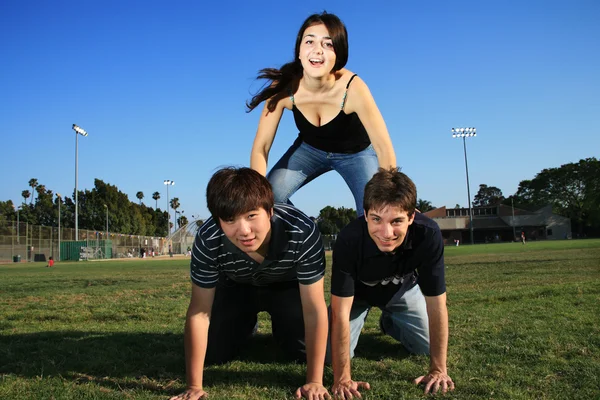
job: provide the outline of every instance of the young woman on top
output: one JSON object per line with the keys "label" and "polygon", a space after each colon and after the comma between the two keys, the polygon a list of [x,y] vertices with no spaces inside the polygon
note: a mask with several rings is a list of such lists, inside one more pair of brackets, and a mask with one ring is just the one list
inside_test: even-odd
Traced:
{"label": "young woman on top", "polygon": [[308,16],[300,29],[296,40],[294,61],[285,64],[280,69],[266,68],[259,72],[258,79],[266,79],[271,82],[246,104],[249,112],[265,101],[251,153],[250,167],[264,175],[267,171],[268,157],[284,109],[292,110],[299,133],[298,138],[271,170],[267,176],[273,187],[276,202],[286,202],[301,187],[322,174],[334,169],[342,176],[354,196],[358,215],[363,213],[363,189],[379,167],[387,168],[396,166],[395,153],[383,118],[365,82],[356,74],[344,68],[348,58],[348,43],[346,27],[337,16],[324,12]]}

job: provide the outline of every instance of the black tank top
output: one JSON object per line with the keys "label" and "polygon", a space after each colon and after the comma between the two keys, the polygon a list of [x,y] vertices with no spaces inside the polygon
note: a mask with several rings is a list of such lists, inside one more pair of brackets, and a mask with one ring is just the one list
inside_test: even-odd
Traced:
{"label": "black tank top", "polygon": [[297,108],[294,99],[293,94],[289,93],[293,104],[292,109],[296,125],[299,130],[299,138],[303,141],[311,146],[323,151],[329,152],[350,154],[359,152],[367,148],[371,143],[366,131],[356,112],[349,114],[344,113],[344,107],[348,89],[350,84],[356,75],[355,73],[348,82],[342,101],[339,114],[332,120],[324,125],[318,127],[309,122]]}

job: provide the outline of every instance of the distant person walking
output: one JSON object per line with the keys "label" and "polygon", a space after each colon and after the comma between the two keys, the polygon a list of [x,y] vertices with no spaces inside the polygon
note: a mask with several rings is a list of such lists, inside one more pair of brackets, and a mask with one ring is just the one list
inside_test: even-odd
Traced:
{"label": "distant person walking", "polygon": [[527,244],[526,243],[526,240],[525,233],[523,230],[521,233],[521,240],[523,245]]}

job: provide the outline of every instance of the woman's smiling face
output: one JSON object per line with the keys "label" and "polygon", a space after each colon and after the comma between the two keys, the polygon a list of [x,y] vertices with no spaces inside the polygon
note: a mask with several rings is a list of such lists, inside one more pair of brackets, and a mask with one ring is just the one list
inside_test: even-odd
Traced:
{"label": "woman's smiling face", "polygon": [[323,24],[317,24],[309,27],[304,31],[299,52],[299,57],[305,73],[314,78],[319,78],[330,74],[334,67],[336,62],[336,54],[333,46],[333,42],[325,25]]}

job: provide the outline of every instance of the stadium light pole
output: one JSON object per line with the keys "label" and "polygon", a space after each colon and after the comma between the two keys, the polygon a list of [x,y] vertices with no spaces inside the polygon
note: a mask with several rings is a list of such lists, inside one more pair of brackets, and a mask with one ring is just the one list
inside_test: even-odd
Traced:
{"label": "stadium light pole", "polygon": [[167,225],[168,229],[168,237],[171,232],[170,223],[169,198],[169,186],[171,186],[175,184],[175,182],[171,180],[164,180],[164,183],[167,187],[167,203],[168,221]]}
{"label": "stadium light pole", "polygon": [[468,196],[470,235],[471,244],[474,244],[473,219],[472,216],[473,214],[471,205],[470,190],[468,168],[467,156],[466,145],[466,137],[476,137],[476,128],[470,127],[472,128],[452,128],[451,130],[453,138],[462,138],[463,140],[464,153],[466,173],[467,192]]}
{"label": "stadium light pole", "polygon": [[75,240],[79,240],[78,231],[78,134],[85,137],[89,135],[86,131],[75,124],[73,124],[72,128],[75,132],[76,138],[75,164]]}
{"label": "stadium light pole", "polygon": [[20,244],[20,216],[19,212],[22,207],[20,206],[15,206],[15,208],[17,215],[17,244]]}
{"label": "stadium light pole", "polygon": [[60,261],[60,255],[61,235],[61,208],[61,195],[60,193],[56,193],[58,200],[58,256],[56,261]]}
{"label": "stadium light pole", "polygon": [[106,211],[106,235],[105,240],[108,240],[108,208],[106,204],[104,204],[104,207]]}
{"label": "stadium light pole", "polygon": [[511,196],[511,201],[512,215],[512,219],[511,223],[513,230],[513,241],[515,240],[516,236],[514,216],[514,207],[513,196]]}

